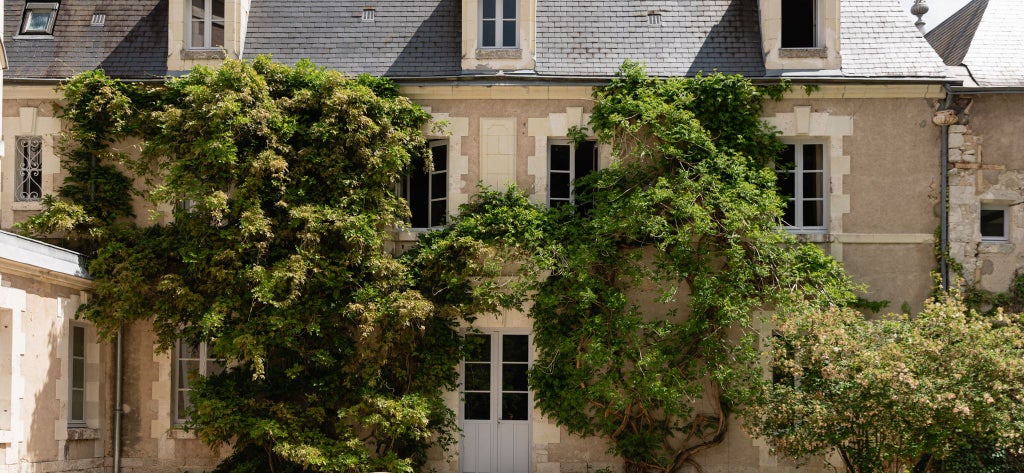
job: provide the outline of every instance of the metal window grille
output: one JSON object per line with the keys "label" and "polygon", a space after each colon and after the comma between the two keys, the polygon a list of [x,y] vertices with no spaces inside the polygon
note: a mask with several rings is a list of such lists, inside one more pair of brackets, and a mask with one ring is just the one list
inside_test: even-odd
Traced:
{"label": "metal window grille", "polygon": [[16,138],[16,155],[18,182],[15,196],[17,201],[39,201],[42,196],[42,138],[38,136],[24,136]]}
{"label": "metal window grille", "polygon": [[362,12],[362,22],[375,22],[375,9],[371,8],[365,8]]}
{"label": "metal window grille", "polygon": [[661,13],[652,12],[648,14],[648,24],[656,26],[662,24],[662,17]]}

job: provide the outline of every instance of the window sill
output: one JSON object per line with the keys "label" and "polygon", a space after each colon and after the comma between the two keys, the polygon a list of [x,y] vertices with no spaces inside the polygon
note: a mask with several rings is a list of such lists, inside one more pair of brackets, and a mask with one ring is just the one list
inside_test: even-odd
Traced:
{"label": "window sill", "polygon": [[1011,254],[1014,250],[1014,245],[1008,240],[983,240],[978,247],[978,253],[991,254]]}
{"label": "window sill", "polygon": [[484,49],[478,48],[476,51],[476,59],[522,59],[522,50],[518,48],[490,48]]}
{"label": "window sill", "polygon": [[12,37],[13,40],[54,40],[54,36],[51,34],[38,33],[40,34],[19,34]]}
{"label": "window sill", "polygon": [[831,243],[833,239],[832,235],[826,231],[822,230],[810,230],[786,229],[786,231],[795,237],[799,241],[803,243]]}
{"label": "window sill", "polygon": [[16,201],[12,203],[12,210],[17,211],[39,211],[43,210],[43,205],[41,201]]}
{"label": "window sill", "polygon": [[180,425],[176,425],[167,431],[167,439],[186,440],[191,440],[197,438],[194,432],[186,430]]}
{"label": "window sill", "polygon": [[69,426],[67,433],[67,441],[92,440],[96,440],[100,438],[100,433],[98,429],[81,426]]}
{"label": "window sill", "polygon": [[181,52],[181,59],[186,60],[222,60],[226,58],[226,54],[225,50],[221,48],[222,49],[183,49]]}
{"label": "window sill", "polygon": [[779,58],[785,59],[790,58],[827,58],[827,48],[822,47],[820,48],[780,48],[779,53]]}

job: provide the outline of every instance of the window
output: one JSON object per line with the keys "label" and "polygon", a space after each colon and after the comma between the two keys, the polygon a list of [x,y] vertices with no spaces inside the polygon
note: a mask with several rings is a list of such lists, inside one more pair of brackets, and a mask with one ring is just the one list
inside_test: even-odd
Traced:
{"label": "window", "polygon": [[980,214],[980,226],[982,241],[1008,241],[1009,237],[1009,216],[1007,207],[987,204],[982,204]]}
{"label": "window", "polygon": [[480,7],[481,14],[480,35],[481,39],[480,43],[482,48],[517,48],[518,31],[517,24],[517,0],[481,0]]}
{"label": "window", "polygon": [[197,377],[204,377],[219,374],[224,371],[224,361],[212,358],[207,343],[194,344],[184,341],[179,341],[175,349],[175,356],[173,392],[173,412],[172,416],[174,424],[181,424],[187,421],[187,412],[191,405],[190,397],[191,381]]}
{"label": "window", "polygon": [[31,34],[52,35],[59,4],[58,2],[26,2],[20,34]]}
{"label": "window", "polygon": [[814,232],[826,230],[826,194],[827,184],[825,166],[824,146],[820,144],[788,144],[776,164],[777,182],[780,194],[788,200],[783,218],[783,223],[789,230]]}
{"label": "window", "polygon": [[411,216],[410,227],[415,228],[425,228],[438,227],[444,225],[447,217],[448,145],[447,141],[431,141],[430,146],[433,169],[428,171],[424,166],[425,163],[417,163],[403,182],[401,192],[410,206]]}
{"label": "window", "polygon": [[42,196],[42,138],[38,136],[18,136],[16,140],[16,171],[18,182],[15,197],[15,201],[39,201]]}
{"label": "window", "polygon": [[566,141],[556,141],[549,144],[549,186],[548,203],[551,207],[572,203],[574,199],[574,181],[596,170],[598,163],[598,147],[596,141],[584,141],[576,145]]}
{"label": "window", "polygon": [[653,26],[657,26],[662,24],[662,14],[657,12],[649,12],[648,15],[648,24]]}
{"label": "window", "polygon": [[817,48],[817,21],[818,15],[817,0],[781,0],[781,42],[782,48]]}
{"label": "window", "polygon": [[371,8],[363,8],[361,20],[363,22],[375,22],[375,9]]}
{"label": "window", "polygon": [[68,422],[69,425],[84,425],[86,421],[85,371],[86,367],[85,326],[77,324],[70,324],[69,353],[69,392],[70,396]]}
{"label": "window", "polygon": [[193,49],[214,48],[224,47],[225,25],[224,15],[225,11],[225,0],[190,0],[190,14],[188,38],[189,38],[188,46]]}

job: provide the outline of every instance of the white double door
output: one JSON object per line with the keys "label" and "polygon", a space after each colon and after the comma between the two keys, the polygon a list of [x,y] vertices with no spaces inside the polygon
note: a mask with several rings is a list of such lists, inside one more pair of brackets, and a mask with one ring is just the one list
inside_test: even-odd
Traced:
{"label": "white double door", "polygon": [[529,473],[531,452],[531,416],[532,397],[528,389],[527,373],[530,363],[530,338],[528,334],[495,332],[467,335],[467,354],[463,364],[463,390],[461,398],[462,431],[460,463],[462,473]]}

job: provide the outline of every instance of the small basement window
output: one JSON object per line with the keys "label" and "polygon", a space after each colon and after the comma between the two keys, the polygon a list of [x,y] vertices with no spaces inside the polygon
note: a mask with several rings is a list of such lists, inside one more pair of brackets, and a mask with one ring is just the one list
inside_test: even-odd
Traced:
{"label": "small basement window", "polygon": [[1004,206],[990,205],[983,204],[981,208],[980,217],[980,226],[982,241],[1008,241],[1009,237],[1009,221],[1008,208]]}
{"label": "small basement window", "polygon": [[35,34],[52,35],[59,3],[55,2],[28,2],[25,7],[20,34]]}
{"label": "small basement window", "polygon": [[817,0],[781,0],[781,48],[815,48],[819,46],[817,42],[818,16]]}

